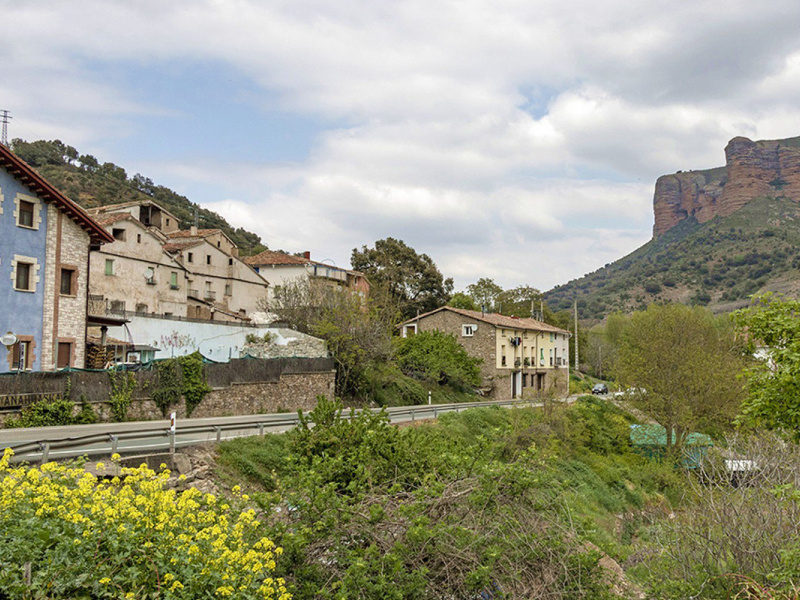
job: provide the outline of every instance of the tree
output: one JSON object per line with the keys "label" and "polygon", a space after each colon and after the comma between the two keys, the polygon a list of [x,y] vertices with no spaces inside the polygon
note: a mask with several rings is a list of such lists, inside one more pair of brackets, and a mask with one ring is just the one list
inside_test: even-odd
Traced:
{"label": "tree", "polygon": [[354,270],[363,272],[373,286],[384,287],[396,304],[403,318],[412,318],[418,314],[434,310],[446,304],[450,298],[453,287],[452,277],[445,279],[431,258],[425,254],[420,254],[400,240],[389,237],[383,240],[376,241],[374,248],[352,249],[351,264]]}
{"label": "tree", "polygon": [[742,405],[741,420],[770,428],[782,428],[791,432],[796,439],[800,439],[800,317],[800,301],[784,299],[770,294],[765,294],[754,299],[754,305],[749,308],[735,312],[734,318],[741,332],[746,335],[751,353],[759,346],[765,356],[754,363],[745,371],[747,396]]}
{"label": "tree", "polygon": [[306,280],[299,279],[282,286],[275,294],[275,301],[268,304],[264,298],[259,303],[261,309],[275,312],[292,327],[304,333],[324,339],[336,363],[336,394],[341,397],[356,397],[365,396],[367,372],[376,365],[386,363],[392,356],[391,334],[393,323],[383,319],[385,313],[377,310],[371,302],[366,303],[356,294],[344,293],[326,285],[313,285]]}
{"label": "tree", "polygon": [[472,298],[463,292],[456,292],[451,298],[447,305],[456,308],[476,311],[480,309],[475,303]]}
{"label": "tree", "polygon": [[627,328],[622,333],[615,369],[616,378],[622,385],[635,389],[630,398],[632,403],[674,435],[666,435],[668,453],[681,447],[686,437],[696,427],[728,426],[735,416],[743,396],[743,387],[737,377],[744,365],[744,357],[729,318],[716,319],[705,309],[676,304],[664,305],[652,305],[645,311],[634,313]]}
{"label": "tree", "polygon": [[502,287],[489,278],[481,278],[474,284],[467,285],[467,294],[475,303],[479,307],[488,312],[494,312],[496,309],[496,302],[498,297],[503,291]]}
{"label": "tree", "polygon": [[453,334],[432,330],[405,338],[396,338],[397,356],[400,367],[407,375],[421,377],[433,383],[441,385],[449,385],[457,389],[467,389],[480,385],[481,379],[479,366],[482,360],[469,355]]}
{"label": "tree", "polygon": [[542,295],[539,290],[528,285],[521,285],[514,288],[501,292],[496,299],[497,306],[497,312],[507,315],[511,315],[521,317],[532,317],[540,310]]}

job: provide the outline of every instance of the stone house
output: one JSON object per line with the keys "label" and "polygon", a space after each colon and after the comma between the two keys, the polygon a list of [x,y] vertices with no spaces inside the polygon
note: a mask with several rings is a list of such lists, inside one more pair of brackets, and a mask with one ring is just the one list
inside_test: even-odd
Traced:
{"label": "stone house", "polygon": [[258,272],[268,278],[272,285],[270,299],[274,298],[274,294],[290,282],[301,280],[306,280],[314,284],[327,285],[341,289],[346,289],[358,294],[364,298],[368,297],[370,286],[368,281],[362,273],[311,259],[311,253],[307,251],[301,256],[293,255],[277,251],[266,250],[256,255],[244,258],[245,262]]}
{"label": "stone house", "polygon": [[57,190],[28,165],[0,143],[0,334],[9,344],[0,349],[7,355],[0,359],[0,372],[21,370],[50,371],[59,368],[84,366],[87,329],[87,302],[90,249],[113,241],[113,237],[80,207]]}
{"label": "stone house", "polygon": [[438,330],[453,334],[470,355],[484,360],[481,366],[484,392],[498,399],[514,398],[551,392],[565,395],[568,391],[569,371],[569,332],[534,319],[513,317],[492,313],[459,309],[446,306],[401,323],[401,336],[406,337],[425,331]]}
{"label": "stone house", "polygon": [[114,239],[113,243],[92,254],[92,298],[113,314],[135,313],[204,320],[247,321],[252,313],[258,311],[258,300],[267,295],[269,283],[239,258],[237,245],[219,229],[181,229],[176,217],[152,201],[145,200],[97,208],[94,212]]}

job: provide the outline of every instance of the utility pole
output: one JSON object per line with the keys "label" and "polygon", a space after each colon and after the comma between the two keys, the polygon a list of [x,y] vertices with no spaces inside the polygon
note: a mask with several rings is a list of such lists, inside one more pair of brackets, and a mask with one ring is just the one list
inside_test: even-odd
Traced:
{"label": "utility pole", "polygon": [[575,340],[574,345],[575,363],[575,367],[576,373],[578,370],[579,363],[578,342],[578,321],[577,302],[577,298],[574,301],[574,332]]}
{"label": "utility pole", "polygon": [[2,133],[0,137],[0,141],[4,146],[8,147],[8,123],[11,118],[8,110],[0,110],[0,123],[2,123]]}

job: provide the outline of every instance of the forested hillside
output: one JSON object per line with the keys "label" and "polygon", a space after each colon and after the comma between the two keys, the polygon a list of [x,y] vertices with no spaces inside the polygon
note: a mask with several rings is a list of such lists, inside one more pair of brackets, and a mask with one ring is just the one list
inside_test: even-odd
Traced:
{"label": "forested hillside", "polygon": [[241,255],[250,255],[266,249],[259,236],[242,228],[234,228],[221,216],[200,206],[165,186],[156,184],[149,178],[140,174],[129,176],[124,168],[109,162],[102,162],[92,155],[80,153],[77,149],[58,140],[29,142],[16,138],[12,142],[12,150],[35,169],[64,194],[85,208],[90,208],[150,198],[180,218],[183,229],[195,223],[195,211],[199,228],[220,228],[239,246]]}
{"label": "forested hillside", "polygon": [[708,306],[714,310],[725,311],[744,306],[751,295],[759,291],[777,291],[796,298],[800,292],[800,204],[786,198],[758,198],[748,203],[732,215],[700,224],[694,219],[687,219],[627,256],[583,277],[554,288],[545,294],[545,300],[553,310],[568,309],[577,297],[580,319],[598,320],[615,311],[642,309],[653,301],[675,301]]}

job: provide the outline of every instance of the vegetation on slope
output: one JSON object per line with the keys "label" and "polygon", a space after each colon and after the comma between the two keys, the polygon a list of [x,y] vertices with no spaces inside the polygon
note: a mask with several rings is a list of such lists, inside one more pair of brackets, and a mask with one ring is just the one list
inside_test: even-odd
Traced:
{"label": "vegetation on slope", "polygon": [[800,204],[787,199],[758,198],[727,218],[718,218],[701,225],[692,219],[685,220],[657,239],[652,240],[631,254],[594,272],[553,289],[545,294],[545,300],[555,310],[568,309],[577,296],[580,318],[590,320],[600,319],[615,311],[643,310],[651,302],[676,301],[699,305],[706,305],[719,310],[731,310],[744,306],[751,295],[764,290],[777,290],[794,296],[800,289],[794,283],[800,270]]}
{"label": "vegetation on slope", "polygon": [[150,199],[162,206],[179,218],[183,227],[187,228],[195,222],[195,213],[199,228],[220,228],[239,246],[241,255],[246,256],[266,249],[259,236],[240,228],[234,228],[222,217],[214,212],[203,208],[165,186],[156,184],[150,179],[138,173],[129,177],[125,169],[110,162],[102,163],[92,155],[82,155],[74,147],[63,144],[60,140],[28,142],[16,138],[12,142],[12,150],[64,194],[86,209],[138,200]]}

